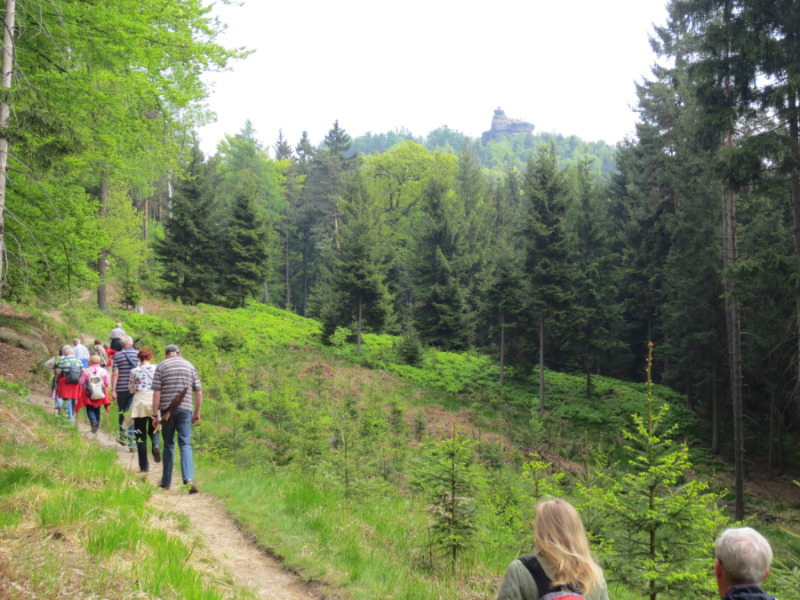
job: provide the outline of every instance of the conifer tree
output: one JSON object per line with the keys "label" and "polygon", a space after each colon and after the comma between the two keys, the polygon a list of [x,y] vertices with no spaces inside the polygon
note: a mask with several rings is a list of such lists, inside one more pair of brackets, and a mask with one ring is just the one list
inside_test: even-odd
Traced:
{"label": "conifer tree", "polygon": [[433,444],[426,449],[424,463],[414,475],[414,484],[429,497],[432,507],[432,529],[433,543],[442,549],[450,559],[453,570],[455,571],[459,554],[469,545],[470,540],[476,529],[475,508],[474,499],[481,481],[480,476],[475,464],[474,451],[474,443],[461,433],[455,425],[451,436]]}
{"label": "conifer tree", "polygon": [[340,234],[341,246],[337,254],[333,277],[336,299],[335,303],[343,323],[357,322],[357,354],[360,355],[362,330],[365,322],[373,330],[380,331],[391,315],[391,300],[386,283],[386,250],[383,243],[383,224],[379,207],[370,196],[362,174],[357,171],[347,183],[342,200],[343,221]]}
{"label": "conifer tree", "polygon": [[490,258],[490,263],[487,267],[488,275],[484,280],[480,292],[480,305],[478,317],[478,333],[475,341],[483,347],[487,347],[499,359],[499,384],[503,385],[507,355],[517,353],[521,344],[520,335],[525,303],[522,293],[523,285],[522,273],[508,236],[498,231],[497,241]]}
{"label": "conifer tree", "polygon": [[414,265],[415,283],[415,298],[418,303],[414,311],[417,327],[426,343],[448,350],[456,351],[466,349],[470,338],[465,315],[466,306],[462,289],[452,264],[461,256],[462,240],[452,215],[452,193],[441,180],[435,179],[429,183],[424,195],[426,217],[416,244],[417,251]]}
{"label": "conifer tree", "polygon": [[212,193],[208,187],[208,168],[204,162],[197,143],[192,148],[186,176],[176,182],[175,191],[165,225],[165,238],[155,243],[155,250],[163,269],[162,279],[168,284],[164,291],[174,299],[180,298],[184,303],[210,302],[220,282],[216,269],[215,233],[211,218]]}
{"label": "conifer tree", "polygon": [[617,472],[600,474],[600,484],[593,495],[602,500],[606,515],[602,522],[604,540],[603,548],[609,574],[640,594],[654,600],[663,594],[706,597],[715,592],[708,574],[708,558],[712,552],[716,533],[725,526],[727,520],[718,505],[718,496],[708,491],[707,484],[692,478],[687,444],[674,444],[675,427],[667,427],[668,404],[656,409],[650,376],[652,368],[652,342],[647,365],[647,416],[634,415],[633,431],[623,430],[627,444],[625,448],[629,457],[622,477]]}
{"label": "conifer tree", "polygon": [[[339,204],[346,175],[352,171],[355,161],[347,154],[352,143],[350,136],[339,125],[337,119],[319,149],[315,150],[313,158],[308,165],[308,172],[299,202],[296,224],[302,263],[304,314],[319,315],[330,304],[331,274],[334,250],[339,243],[340,211]],[[299,160],[302,166],[304,157]]]}
{"label": "conifer tree", "polygon": [[267,266],[267,237],[269,229],[264,222],[263,217],[255,203],[256,183],[252,177],[246,173],[238,184],[229,225],[225,231],[221,247],[225,249],[222,255],[223,288],[221,294],[227,305],[234,307],[244,307],[248,299],[252,297],[263,280]]}
{"label": "conifer tree", "polygon": [[535,158],[529,158],[524,177],[523,187],[527,202],[527,214],[522,229],[525,246],[525,262],[524,269],[530,287],[532,312],[536,320],[539,357],[539,411],[544,410],[544,364],[546,331],[560,323],[570,300],[571,291],[571,268],[566,228],[566,213],[568,193],[563,171],[558,168],[555,148],[552,146],[540,149]]}
{"label": "conifer tree", "polygon": [[576,199],[580,204],[576,206],[575,247],[574,305],[567,317],[571,322],[575,335],[570,337],[576,355],[580,357],[581,366],[586,379],[586,398],[592,395],[591,374],[600,372],[600,367],[609,365],[614,355],[621,347],[619,335],[622,326],[621,317],[615,298],[617,290],[616,274],[610,253],[607,230],[608,222],[605,204],[600,201],[598,187],[594,181],[594,175],[588,162],[582,160],[575,168],[574,182]]}

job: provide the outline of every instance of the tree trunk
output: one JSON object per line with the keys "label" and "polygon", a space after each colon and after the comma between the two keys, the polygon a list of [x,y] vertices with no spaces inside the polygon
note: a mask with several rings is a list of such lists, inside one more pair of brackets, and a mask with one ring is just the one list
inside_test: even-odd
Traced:
{"label": "tree trunk", "polygon": [[263,283],[263,304],[268,305],[269,303],[269,285],[266,279]]}
{"label": "tree trunk", "polygon": [[[2,294],[5,283],[4,273],[7,268],[3,261],[5,253],[4,223],[6,192],[6,184],[8,165],[8,130],[10,123],[10,105],[6,102],[0,106],[0,305],[2,301]],[[13,63],[13,36],[15,16],[15,0],[7,0],[4,21],[4,31],[2,61],[2,73],[0,79],[0,87],[7,90],[11,87]]]}
{"label": "tree trunk", "polygon": [[144,204],[143,227],[144,241],[147,242],[148,240],[148,233],[149,211],[149,198],[144,198]]}
{"label": "tree trunk", "polygon": [[[792,93],[788,99],[789,109],[789,128],[792,165],[790,177],[791,200],[793,215],[793,236],[795,256],[800,256],[800,133],[798,108],[796,94]],[[797,368],[794,392],[796,402],[800,396],[800,281],[796,285],[795,323],[797,339],[797,346],[795,359]]]}
{"label": "tree trunk", "polygon": [[505,328],[504,317],[504,313],[501,309],[500,316],[500,337],[499,360],[499,368],[500,372],[499,377],[499,383],[501,387],[504,382],[504,346],[505,338],[504,340]]}
{"label": "tree trunk", "polygon": [[772,392],[769,393],[769,431],[768,454],[768,478],[772,480],[773,472],[775,438],[775,422],[776,418],[775,401],[775,394]]}
{"label": "tree trunk", "polygon": [[360,356],[361,352],[362,330],[362,325],[363,303],[362,298],[363,297],[359,296],[358,303],[358,324],[357,347],[357,355]]}
{"label": "tree trunk", "polygon": [[[734,281],[728,280],[725,284],[725,307],[728,336],[728,356],[731,400],[733,405],[734,436],[735,488],[735,520],[742,520],[744,516],[744,460],[743,437],[742,361],[741,352],[741,324],[739,304],[737,299],[733,297]],[[735,208],[735,194],[727,189],[723,196],[723,247],[724,269],[728,271],[737,263]],[[730,136],[728,136],[728,144],[732,143]]]}
{"label": "tree trunk", "polygon": [[290,311],[291,309],[291,289],[290,266],[289,239],[289,227],[287,223],[285,230],[285,267],[286,287],[285,310]]}
{"label": "tree trunk", "polygon": [[717,361],[714,359],[712,369],[711,412],[712,410],[711,418],[712,430],[711,453],[716,455],[719,451],[719,395],[717,371],[718,365]]}
{"label": "tree trunk", "polygon": [[[106,285],[107,267],[107,249],[102,247],[98,260],[98,273],[100,280],[97,290],[98,309],[105,311],[107,308],[107,289]],[[99,211],[100,215],[104,214],[108,193],[108,182],[106,179],[105,174],[101,173],[101,177],[99,197]]]}
{"label": "tree trunk", "polygon": [[539,320],[539,408],[538,406],[540,412],[544,411],[544,331],[544,315],[540,313]]}

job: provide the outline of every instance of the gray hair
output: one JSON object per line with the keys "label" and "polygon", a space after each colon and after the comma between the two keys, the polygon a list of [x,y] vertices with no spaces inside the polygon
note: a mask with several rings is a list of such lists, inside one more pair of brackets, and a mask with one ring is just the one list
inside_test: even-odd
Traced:
{"label": "gray hair", "polygon": [[81,340],[77,337],[73,339],[73,345],[76,346],[80,344],[81,342]]}
{"label": "gray hair", "polygon": [[63,346],[62,347],[62,352],[64,356],[68,356],[72,355],[74,350],[73,346],[67,344]]}
{"label": "gray hair", "polygon": [[133,340],[131,336],[127,335],[122,337],[120,342],[122,346],[133,346]]}
{"label": "gray hair", "polygon": [[733,585],[752,584],[760,585],[766,576],[774,554],[767,539],[751,527],[747,527],[725,529],[716,542],[715,557],[722,565],[724,573]]}

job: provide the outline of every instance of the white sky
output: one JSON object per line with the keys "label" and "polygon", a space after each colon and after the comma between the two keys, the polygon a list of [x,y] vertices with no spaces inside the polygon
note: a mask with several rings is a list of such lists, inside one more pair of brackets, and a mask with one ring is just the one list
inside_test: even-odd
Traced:
{"label": "white sky", "polygon": [[647,40],[654,26],[666,23],[665,0],[391,0],[246,0],[243,7],[216,5],[215,12],[229,28],[218,41],[227,46],[243,46],[256,51],[246,59],[234,63],[232,71],[207,77],[214,84],[208,107],[217,113],[218,121],[200,129],[202,151],[212,155],[223,135],[239,133],[247,118],[253,122],[259,141],[273,147],[281,127],[289,144],[295,146],[306,129],[313,144],[319,145],[335,120],[354,138],[367,132],[378,134],[404,127],[420,137],[443,125],[476,138],[490,127],[494,108],[502,107],[509,118],[533,122],[537,132],[555,132],[613,144],[634,132],[635,83],[648,76],[655,59]]}

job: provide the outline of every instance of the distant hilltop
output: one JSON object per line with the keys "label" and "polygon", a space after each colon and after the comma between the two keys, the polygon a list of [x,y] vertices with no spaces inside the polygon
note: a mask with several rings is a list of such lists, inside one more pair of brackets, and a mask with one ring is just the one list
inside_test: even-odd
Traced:
{"label": "distant hilltop", "polygon": [[490,141],[520,133],[532,133],[534,129],[534,124],[525,121],[514,119],[509,119],[501,108],[498,107],[494,112],[490,130],[482,133],[482,142],[484,145]]}

